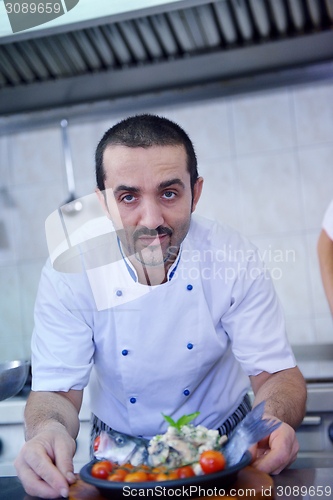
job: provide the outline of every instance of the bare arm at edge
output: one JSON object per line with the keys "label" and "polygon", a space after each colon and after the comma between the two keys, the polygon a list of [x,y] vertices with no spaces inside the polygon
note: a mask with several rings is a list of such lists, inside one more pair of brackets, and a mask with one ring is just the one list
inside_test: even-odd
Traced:
{"label": "bare arm at edge", "polygon": [[319,261],[322,281],[331,312],[333,317],[333,242],[327,234],[325,230],[322,230],[318,240],[317,246],[317,250]]}
{"label": "bare arm at edge", "polygon": [[67,392],[31,392],[26,405],[25,416],[26,442],[15,461],[15,466],[19,477],[27,493],[33,496],[38,496],[42,498],[56,498],[60,496],[67,497],[69,484],[73,483],[75,479],[73,472],[73,456],[75,452],[75,439],[79,430],[79,420],[78,415],[82,401],[83,391],[71,390]]}

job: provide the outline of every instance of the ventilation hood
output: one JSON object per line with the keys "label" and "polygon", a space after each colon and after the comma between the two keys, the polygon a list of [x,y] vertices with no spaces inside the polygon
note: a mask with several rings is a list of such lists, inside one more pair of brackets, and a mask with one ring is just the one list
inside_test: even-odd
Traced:
{"label": "ventilation hood", "polygon": [[5,115],[30,111],[41,110],[112,99],[210,83],[230,85],[238,78],[291,70],[318,63],[328,63],[332,69],[333,53],[333,0],[182,0],[166,3],[161,0],[107,0],[80,0],[79,4],[61,17],[42,26],[13,34],[0,24],[0,114]]}

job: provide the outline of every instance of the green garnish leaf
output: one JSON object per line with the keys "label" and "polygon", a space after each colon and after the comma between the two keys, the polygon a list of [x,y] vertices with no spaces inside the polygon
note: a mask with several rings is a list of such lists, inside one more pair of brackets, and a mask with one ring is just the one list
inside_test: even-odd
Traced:
{"label": "green garnish leaf", "polygon": [[162,414],[164,418],[170,425],[170,426],[175,427],[179,430],[180,430],[181,426],[188,424],[188,423],[196,418],[200,413],[201,412],[196,412],[191,414],[182,416],[175,422],[171,417],[167,416],[162,413]]}
{"label": "green garnish leaf", "polygon": [[196,412],[191,414],[182,416],[176,423],[176,427],[180,430],[180,427],[184,425],[186,425],[191,421],[195,419],[200,413],[201,412]]}
{"label": "green garnish leaf", "polygon": [[170,417],[165,415],[162,412],[162,414],[164,418],[171,426],[176,427],[177,427],[177,425],[175,421]]}

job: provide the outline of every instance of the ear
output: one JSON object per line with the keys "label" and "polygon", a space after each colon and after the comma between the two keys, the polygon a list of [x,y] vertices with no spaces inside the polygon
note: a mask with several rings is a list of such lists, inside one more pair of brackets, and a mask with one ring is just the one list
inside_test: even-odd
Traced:
{"label": "ear", "polygon": [[201,177],[199,177],[196,182],[193,189],[193,198],[191,212],[193,213],[200,198],[203,186],[203,178]]}
{"label": "ear", "polygon": [[107,217],[111,220],[111,219],[108,207],[106,201],[105,191],[100,191],[100,189],[96,187],[95,189],[95,193],[96,193],[100,204]]}

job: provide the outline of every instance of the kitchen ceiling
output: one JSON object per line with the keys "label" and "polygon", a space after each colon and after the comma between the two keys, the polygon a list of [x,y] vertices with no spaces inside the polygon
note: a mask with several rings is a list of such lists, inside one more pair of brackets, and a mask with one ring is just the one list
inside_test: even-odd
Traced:
{"label": "kitchen ceiling", "polygon": [[237,78],[333,60],[333,0],[180,0],[175,2],[156,5],[135,11],[129,11],[39,30],[31,30],[0,39],[0,114],[5,115],[36,110],[40,110],[186,87],[211,82],[225,82]]}

